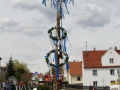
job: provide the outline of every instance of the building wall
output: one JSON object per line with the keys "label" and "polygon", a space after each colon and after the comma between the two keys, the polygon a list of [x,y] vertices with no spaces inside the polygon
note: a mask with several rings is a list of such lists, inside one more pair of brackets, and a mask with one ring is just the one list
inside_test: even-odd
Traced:
{"label": "building wall", "polygon": [[[71,76],[71,84],[76,84],[83,83],[83,77],[81,76]],[[77,77],[80,77],[80,81],[77,80]]]}
{"label": "building wall", "polygon": [[[116,81],[118,79],[118,75],[117,72],[118,68],[95,68],[93,69],[84,69],[84,80],[83,84],[84,86],[88,86],[93,85],[93,81],[97,81],[97,83],[98,81],[97,86],[110,86],[110,81]],[[114,72],[115,74],[114,75],[110,75],[110,69],[114,69],[115,71]],[[97,70],[97,75],[95,76],[93,76],[93,70]]]}
{"label": "building wall", "polygon": [[64,81],[69,81],[69,69],[68,72],[65,68],[64,70]]}
{"label": "building wall", "polygon": [[[71,76],[69,72],[69,84],[76,84],[83,83],[83,77],[81,76],[76,76],[78,75],[74,76]],[[80,81],[77,80],[77,77],[80,77]]]}
{"label": "building wall", "polygon": [[69,84],[73,83],[72,82],[71,79],[70,70],[69,72]]}
{"label": "building wall", "polygon": [[[119,65],[120,65],[120,56],[114,49],[110,48],[101,58],[102,65],[105,66]],[[110,63],[109,59],[111,58],[114,58],[114,63]]]}

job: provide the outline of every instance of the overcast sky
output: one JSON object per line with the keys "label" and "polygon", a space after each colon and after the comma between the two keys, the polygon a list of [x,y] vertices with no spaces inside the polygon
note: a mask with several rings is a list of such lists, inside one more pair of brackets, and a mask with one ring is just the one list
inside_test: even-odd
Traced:
{"label": "overcast sky", "polygon": [[[50,6],[50,2],[47,2],[47,6],[42,5],[42,1],[40,0],[2,0],[0,3],[0,55],[2,58],[2,65],[3,67],[8,60],[9,60],[11,54],[13,58],[13,59],[17,59],[24,62],[28,64],[29,69],[33,72],[38,71],[40,74],[40,72],[45,73],[49,69],[45,61],[44,57],[52,48],[51,44],[49,40],[47,30],[56,25],[55,21],[56,17],[56,11]],[[65,19],[63,20],[62,25],[67,31],[70,42],[67,42],[67,52],[70,58],[69,61],[77,60],[82,61],[82,51],[86,49],[86,43],[84,42],[87,42],[87,49],[89,50],[93,50],[94,46],[97,50],[107,50],[111,47],[117,46],[119,50],[120,48],[120,0],[75,0],[74,3],[74,7],[72,4],[68,4],[68,9],[70,13],[68,16],[66,9],[64,8]]]}

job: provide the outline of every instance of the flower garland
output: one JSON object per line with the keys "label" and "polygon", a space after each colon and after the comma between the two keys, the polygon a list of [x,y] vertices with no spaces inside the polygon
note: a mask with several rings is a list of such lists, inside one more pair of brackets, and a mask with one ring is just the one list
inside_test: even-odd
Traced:
{"label": "flower garland", "polygon": [[63,66],[66,62],[68,62],[69,57],[67,53],[63,52],[59,49],[58,50],[59,52],[64,54],[65,56],[65,58],[64,63],[59,64],[57,65],[50,63],[48,58],[50,54],[55,52],[55,50],[52,50],[48,53],[47,54],[45,57],[46,61],[46,63],[50,65],[51,66],[55,67],[59,67]]}
{"label": "flower garland", "polygon": [[63,32],[63,36],[59,38],[58,37],[52,36],[52,30],[56,29],[56,27],[54,28],[53,26],[52,28],[48,30],[49,35],[50,33],[50,38],[53,40],[57,40],[55,41],[65,39],[67,36],[67,32],[64,28],[60,27],[59,29]]}

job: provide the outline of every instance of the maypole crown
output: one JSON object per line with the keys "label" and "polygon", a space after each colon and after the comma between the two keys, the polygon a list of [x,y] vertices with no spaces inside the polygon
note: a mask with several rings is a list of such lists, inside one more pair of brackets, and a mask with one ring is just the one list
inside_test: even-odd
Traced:
{"label": "maypole crown", "polygon": [[[65,6],[65,7],[69,15],[68,7],[67,9],[67,4],[72,2],[73,6],[74,4],[74,0],[51,0],[51,7],[55,7],[53,8],[57,10],[56,11],[60,14],[61,14],[61,15],[64,19],[63,6],[64,4]],[[42,4],[46,6],[46,0],[42,0]]]}

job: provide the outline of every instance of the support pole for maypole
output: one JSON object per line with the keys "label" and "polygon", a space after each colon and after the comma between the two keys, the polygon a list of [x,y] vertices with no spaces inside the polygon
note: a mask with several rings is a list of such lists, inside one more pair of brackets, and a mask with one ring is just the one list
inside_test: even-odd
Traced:
{"label": "support pole for maypole", "polygon": [[[60,16],[59,12],[57,12],[56,19],[56,36],[60,38]],[[58,49],[59,45],[57,41],[56,44],[56,56],[57,60],[55,64],[58,65],[59,63],[58,52],[59,54]],[[57,80],[56,71],[58,70],[55,70],[55,75],[54,86],[54,90],[57,90]]]}

